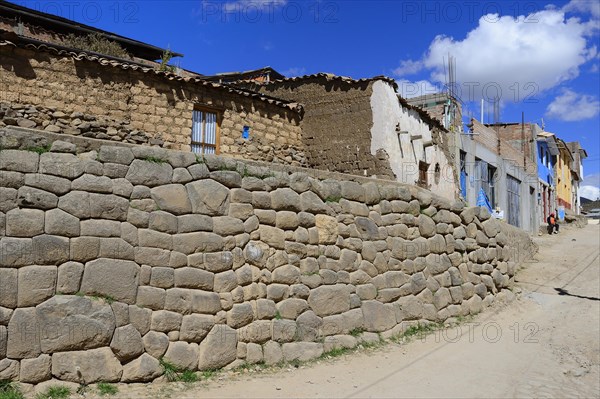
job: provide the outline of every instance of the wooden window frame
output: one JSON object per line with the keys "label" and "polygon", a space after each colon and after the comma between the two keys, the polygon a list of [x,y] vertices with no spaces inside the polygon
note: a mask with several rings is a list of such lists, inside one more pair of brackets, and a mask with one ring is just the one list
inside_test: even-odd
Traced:
{"label": "wooden window frame", "polygon": [[424,188],[428,188],[428,171],[430,166],[431,165],[423,161],[419,161],[418,166],[419,172],[419,176],[418,180],[417,185]]}
{"label": "wooden window frame", "polygon": [[[215,150],[215,155],[220,155],[220,148],[221,124],[223,112],[219,109],[206,106],[195,105],[193,111],[199,111],[203,113],[203,115],[207,113],[213,113],[216,117],[215,141],[214,145],[203,142],[199,142],[193,141],[193,135],[191,138],[190,145],[191,150],[195,144],[202,148],[207,147],[213,147]],[[205,131],[204,127],[206,122],[205,117],[203,116],[203,131]],[[202,155],[206,153],[203,152],[198,154]]]}

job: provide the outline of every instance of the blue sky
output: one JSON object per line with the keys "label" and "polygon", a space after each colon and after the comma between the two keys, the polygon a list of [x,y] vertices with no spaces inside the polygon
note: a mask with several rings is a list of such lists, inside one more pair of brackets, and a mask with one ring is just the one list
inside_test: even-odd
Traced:
{"label": "blue sky", "polygon": [[584,166],[588,196],[600,195],[600,55],[600,2],[592,0],[532,1],[327,1],[262,0],[190,1],[98,1],[67,0],[63,1],[13,1],[19,4],[72,19],[185,54],[184,58],[175,60],[181,67],[205,74],[253,69],[268,65],[289,76],[325,72],[357,78],[384,75],[396,78],[404,95],[414,95],[444,86],[444,63],[449,53],[455,57],[459,91],[465,104],[464,115],[480,118],[479,99],[500,98],[502,122],[519,122],[523,111],[527,122],[544,123],[545,128],[567,141],[579,140],[590,155]]}

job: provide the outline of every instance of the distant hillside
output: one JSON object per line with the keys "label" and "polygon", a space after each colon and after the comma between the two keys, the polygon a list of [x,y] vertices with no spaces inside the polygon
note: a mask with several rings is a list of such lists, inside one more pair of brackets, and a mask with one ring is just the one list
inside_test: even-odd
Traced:
{"label": "distant hillside", "polygon": [[588,212],[593,209],[597,209],[600,208],[600,200],[592,200],[582,197],[581,198],[581,204],[583,212]]}

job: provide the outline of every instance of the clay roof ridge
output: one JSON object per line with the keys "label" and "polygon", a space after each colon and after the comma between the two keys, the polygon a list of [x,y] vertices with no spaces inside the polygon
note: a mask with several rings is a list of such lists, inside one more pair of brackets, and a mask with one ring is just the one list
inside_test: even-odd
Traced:
{"label": "clay roof ridge", "polygon": [[159,71],[141,64],[99,54],[82,51],[78,52],[74,49],[58,48],[63,46],[50,45],[43,42],[38,44],[30,43],[15,43],[11,41],[0,39],[0,46],[10,46],[52,53],[61,56],[70,57],[79,61],[85,60],[98,63],[104,66],[109,66],[129,70],[140,71],[147,74],[153,73],[166,79],[171,80],[195,83],[210,87],[216,88],[248,97],[255,98],[265,102],[289,109],[296,112],[301,112],[303,107],[299,102],[291,102],[262,94],[251,90],[238,88],[233,86],[210,81],[196,77],[183,77],[167,71]]}

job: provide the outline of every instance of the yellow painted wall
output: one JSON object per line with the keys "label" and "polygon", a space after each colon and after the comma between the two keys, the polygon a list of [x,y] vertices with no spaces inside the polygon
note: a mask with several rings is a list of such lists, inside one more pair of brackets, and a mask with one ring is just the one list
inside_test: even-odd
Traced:
{"label": "yellow painted wall", "polygon": [[560,152],[559,159],[556,165],[557,193],[558,205],[570,209],[571,207],[572,193],[570,164],[571,160],[569,152],[565,149],[560,148]]}

